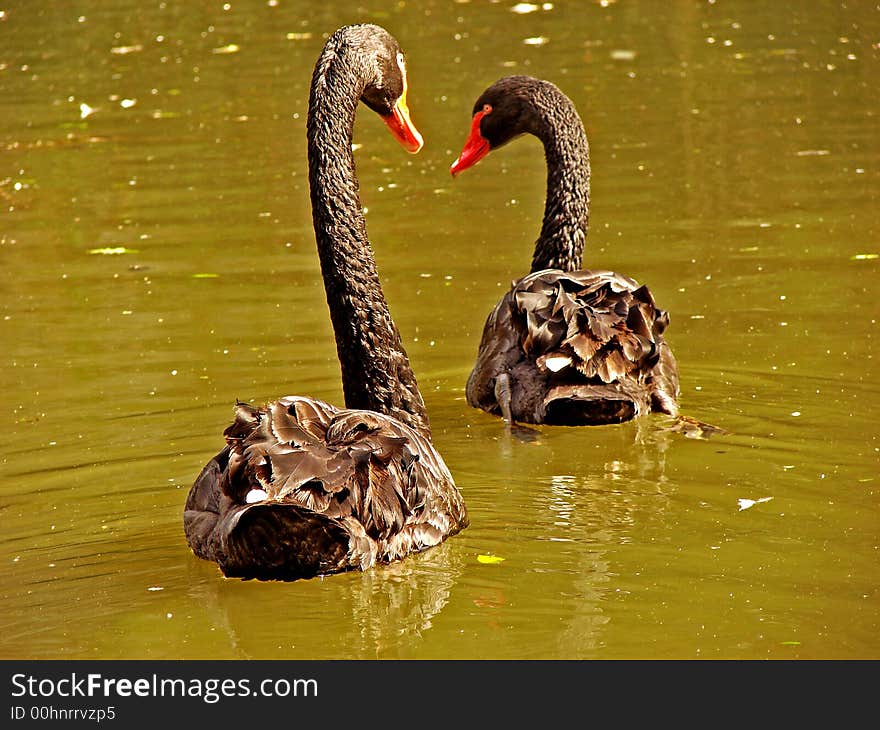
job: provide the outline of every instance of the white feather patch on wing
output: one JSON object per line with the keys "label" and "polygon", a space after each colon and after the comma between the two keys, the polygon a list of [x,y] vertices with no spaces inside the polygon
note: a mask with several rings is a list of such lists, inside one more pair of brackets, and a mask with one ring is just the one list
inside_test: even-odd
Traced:
{"label": "white feather patch on wing", "polygon": [[543,365],[549,370],[553,372],[558,372],[572,364],[572,359],[570,356],[558,355],[553,355],[543,358]]}
{"label": "white feather patch on wing", "polygon": [[250,490],[247,494],[245,498],[246,503],[251,504],[265,500],[268,497],[267,492],[261,489],[254,488]]}

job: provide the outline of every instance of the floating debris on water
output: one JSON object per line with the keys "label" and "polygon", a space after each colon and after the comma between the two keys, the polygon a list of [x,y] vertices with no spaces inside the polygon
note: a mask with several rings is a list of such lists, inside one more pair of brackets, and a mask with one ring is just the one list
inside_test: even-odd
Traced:
{"label": "floating debris on water", "polygon": [[111,48],[110,51],[112,54],[123,55],[136,52],[143,50],[143,46],[140,44],[136,44],[128,46],[120,46]]}
{"label": "floating debris on water", "polygon": [[212,53],[217,55],[226,54],[230,54],[238,52],[241,48],[236,44],[228,44],[228,45],[212,49]]}
{"label": "floating debris on water", "polygon": [[530,3],[518,3],[510,9],[510,11],[519,14],[525,14],[529,13],[534,12],[540,9],[538,5]]}
{"label": "floating debris on water", "polygon": [[80,114],[80,118],[85,119],[96,111],[95,109],[84,102],[79,104]]}
{"label": "floating debris on water", "polygon": [[477,562],[484,564],[498,564],[505,561],[505,558],[498,556],[481,554],[477,556]]}
{"label": "floating debris on water", "polygon": [[856,254],[851,257],[850,260],[874,260],[880,258],[880,254],[872,253],[859,253],[861,254]]}
{"label": "floating debris on water", "polygon": [[739,508],[739,511],[744,511],[742,510],[748,509],[759,503],[768,502],[772,500],[772,497],[763,497],[754,500],[745,498],[741,498],[737,500]]}
{"label": "floating debris on water", "polygon": [[534,46],[540,46],[544,45],[549,42],[549,38],[542,36],[534,37],[525,38],[523,41],[524,44]]}
{"label": "floating debris on water", "polygon": [[610,56],[613,60],[630,61],[634,60],[637,55],[636,51],[628,49],[615,49],[610,52]]}
{"label": "floating debris on water", "polygon": [[89,254],[98,255],[120,255],[134,253],[138,253],[138,249],[132,249],[122,246],[116,247],[109,247],[93,248],[88,251]]}
{"label": "floating debris on water", "polygon": [[306,40],[311,39],[313,34],[310,32],[290,32],[285,35],[288,40]]}

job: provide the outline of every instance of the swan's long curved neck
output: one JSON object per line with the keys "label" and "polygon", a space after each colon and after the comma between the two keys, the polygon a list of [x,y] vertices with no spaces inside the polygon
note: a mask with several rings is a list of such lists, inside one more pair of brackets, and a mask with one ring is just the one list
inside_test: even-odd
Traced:
{"label": "swan's long curved neck", "polygon": [[556,88],[543,90],[536,102],[540,115],[539,129],[535,132],[544,145],[547,168],[547,187],[544,217],[540,236],[536,242],[532,265],[532,272],[548,268],[572,271],[581,269],[585,239],[589,224],[590,168],[588,143],[581,119],[571,101]]}
{"label": "swan's long curved neck", "polygon": [[366,64],[342,37],[328,43],[316,66],[311,87],[307,127],[310,185],[314,227],[326,294],[341,367],[344,398],[347,407],[372,410],[393,416],[430,437],[429,423],[423,400],[398,331],[392,319],[381,287],[362,212],[352,150],[352,137],[356,110],[365,86]]}

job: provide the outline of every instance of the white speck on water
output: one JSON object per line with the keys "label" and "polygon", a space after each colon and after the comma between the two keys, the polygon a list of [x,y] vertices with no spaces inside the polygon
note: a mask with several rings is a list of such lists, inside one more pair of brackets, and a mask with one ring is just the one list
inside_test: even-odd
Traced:
{"label": "white speck on water", "polygon": [[801,414],[801,412],[799,411],[792,411],[790,415],[794,417],[799,417]]}
{"label": "white speck on water", "polygon": [[542,36],[534,37],[525,38],[523,41],[524,44],[532,46],[541,46],[546,44],[549,42],[549,38]]}
{"label": "white speck on water", "polygon": [[147,589],[148,591],[153,592],[160,591],[164,590],[164,587],[160,586],[149,586]]}
{"label": "white speck on water", "polygon": [[170,619],[173,617],[173,613],[169,612],[167,613],[166,614],[166,619]]}
{"label": "white speck on water", "polygon": [[121,107],[127,109],[132,107],[136,105],[137,101],[135,99],[125,98],[120,101],[119,103]]}
{"label": "white speck on water", "polygon": [[136,44],[128,46],[117,46],[110,49],[110,53],[118,55],[127,55],[127,54],[141,51],[144,47],[140,44]]}

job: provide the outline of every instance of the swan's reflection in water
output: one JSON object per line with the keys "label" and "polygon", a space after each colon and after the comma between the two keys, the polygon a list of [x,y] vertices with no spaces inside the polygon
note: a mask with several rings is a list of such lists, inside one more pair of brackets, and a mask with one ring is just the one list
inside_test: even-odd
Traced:
{"label": "swan's reflection in water", "polygon": [[[667,476],[667,454],[676,441],[684,438],[665,429],[665,419],[651,418],[619,428],[560,433],[541,430],[545,450],[552,452],[546,471],[552,472],[529,483],[527,477],[511,475],[513,493],[527,496],[519,510],[535,520],[530,529],[522,525],[517,536],[519,545],[506,548],[519,553],[531,576],[517,580],[518,584],[531,583],[535,598],[523,599],[509,594],[507,624],[520,634],[519,655],[529,656],[529,645],[534,647],[533,659],[546,655],[547,641],[556,646],[554,657],[581,658],[601,656],[605,631],[611,618],[607,610],[627,581],[627,567],[619,562],[620,555],[629,551],[633,534],[639,534],[645,524],[659,519],[668,511],[673,488]],[[506,444],[502,450],[528,448],[526,444]],[[529,606],[521,613],[517,605]]]}
{"label": "swan's reflection in water", "polygon": [[[414,658],[421,644],[452,597],[455,585],[463,569],[465,557],[449,540],[439,546],[389,565],[377,566],[365,572],[354,572],[288,583],[227,580],[217,575],[194,578],[192,585],[193,598],[205,606],[206,620],[211,623],[215,636],[219,633],[223,652],[241,658],[330,659]],[[203,566],[196,565],[201,575]]]}

